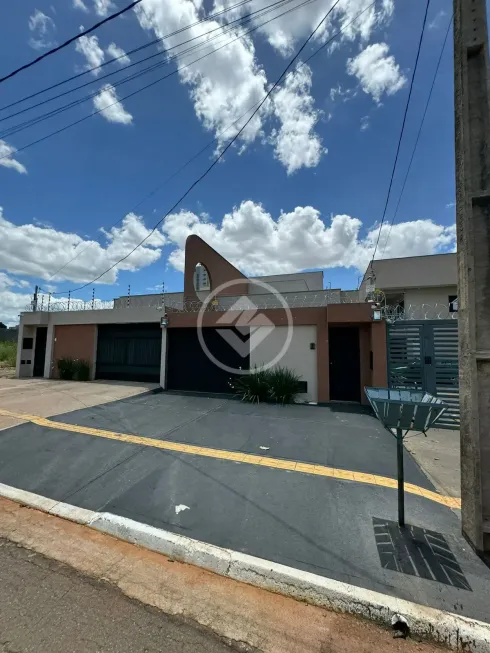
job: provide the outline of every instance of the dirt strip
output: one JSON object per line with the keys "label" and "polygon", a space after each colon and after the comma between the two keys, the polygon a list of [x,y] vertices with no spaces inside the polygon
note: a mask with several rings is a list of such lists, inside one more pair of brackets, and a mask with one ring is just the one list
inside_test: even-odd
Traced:
{"label": "dirt strip", "polygon": [[435,653],[443,650],[435,645],[407,640],[393,639],[392,633],[371,623],[350,616],[337,614],[215,575],[199,568],[173,561],[165,557],[97,532],[87,527],[25,507],[5,499],[0,499],[0,536],[72,567],[92,577],[108,581],[116,586],[126,595],[171,615],[180,615],[210,629],[226,641],[247,651],[261,651],[265,653],[378,653]]}

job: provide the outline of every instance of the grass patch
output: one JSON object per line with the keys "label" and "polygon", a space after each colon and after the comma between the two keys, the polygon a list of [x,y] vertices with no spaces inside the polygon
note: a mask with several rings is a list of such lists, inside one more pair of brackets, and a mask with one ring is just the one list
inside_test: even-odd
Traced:
{"label": "grass patch", "polygon": [[17,349],[17,342],[13,341],[0,341],[0,362],[9,367],[15,367],[16,363]]}

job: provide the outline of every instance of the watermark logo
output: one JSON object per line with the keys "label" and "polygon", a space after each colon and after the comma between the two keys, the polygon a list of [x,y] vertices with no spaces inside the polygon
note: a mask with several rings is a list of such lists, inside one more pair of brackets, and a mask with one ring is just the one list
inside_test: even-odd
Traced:
{"label": "watermark logo", "polygon": [[[289,348],[293,333],[293,323],[291,311],[284,297],[272,286],[260,280],[253,280],[253,285],[265,293],[256,295],[256,304],[253,295],[242,295],[235,298],[229,291],[234,287],[243,287],[244,279],[237,279],[222,284],[213,290],[205,299],[200,309],[197,320],[197,331],[200,344],[207,357],[218,367],[232,374],[247,374],[256,369],[267,370],[279,363]],[[206,343],[203,328],[204,316],[214,311],[222,313],[213,326],[221,338],[243,359],[250,355],[250,360],[254,358],[253,354],[262,343],[260,360],[257,360],[253,370],[230,366],[225,361],[214,355]],[[282,313],[279,320],[281,325],[280,338],[271,337],[278,329],[260,306],[264,303]],[[224,310],[220,307],[220,303],[231,303]],[[227,294],[223,295],[224,290]]]}

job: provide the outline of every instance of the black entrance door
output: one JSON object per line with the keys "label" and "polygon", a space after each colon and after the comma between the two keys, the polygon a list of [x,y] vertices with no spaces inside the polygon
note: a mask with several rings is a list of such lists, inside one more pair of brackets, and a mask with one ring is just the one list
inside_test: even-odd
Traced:
{"label": "black entrance door", "polygon": [[[218,393],[232,393],[233,391],[229,384],[231,379],[237,376],[222,368],[210,359],[201,346],[196,328],[174,328],[167,331],[167,388],[171,390],[177,390]],[[203,337],[208,349],[216,360],[230,368],[248,370],[250,365],[249,348],[249,334],[240,333],[231,328],[232,333],[245,344],[246,355],[242,356],[245,350],[241,347],[234,348],[219,332],[223,330],[209,327],[202,329]]]}
{"label": "black entrance door", "polygon": [[45,356],[46,352],[47,332],[47,327],[37,327],[35,347],[34,363],[33,374],[34,377],[44,377]]}
{"label": "black entrance door", "polygon": [[341,401],[360,401],[360,355],[359,332],[358,327],[330,327],[329,332],[329,343],[330,399]]}

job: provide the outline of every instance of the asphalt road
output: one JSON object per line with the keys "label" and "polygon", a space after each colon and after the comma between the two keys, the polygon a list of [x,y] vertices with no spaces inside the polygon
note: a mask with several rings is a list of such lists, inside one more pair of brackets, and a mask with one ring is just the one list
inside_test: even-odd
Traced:
{"label": "asphalt road", "polygon": [[[173,452],[30,424],[0,432],[0,482],[93,510],[110,512],[201,540],[409,600],[487,620],[490,613],[490,572],[461,538],[459,519],[451,509],[411,493],[406,495],[406,521],[419,529],[417,547],[438,542],[441,534],[448,545],[436,563],[453,567],[465,580],[458,587],[435,565],[431,578],[409,571],[412,544],[402,541],[396,555],[399,569],[379,552],[386,550],[378,521],[397,522],[396,489],[189,454]],[[391,477],[396,477],[396,442],[371,415],[319,407],[250,406],[236,401],[165,394],[142,396],[57,416],[57,421],[184,443],[282,458]],[[407,452],[405,469],[406,481],[430,490],[435,489]]]}
{"label": "asphalt road", "polygon": [[229,653],[234,650],[215,636],[197,625],[165,614],[128,598],[107,583],[89,578],[64,565],[4,540],[0,541],[0,653],[67,653],[158,653]]}

